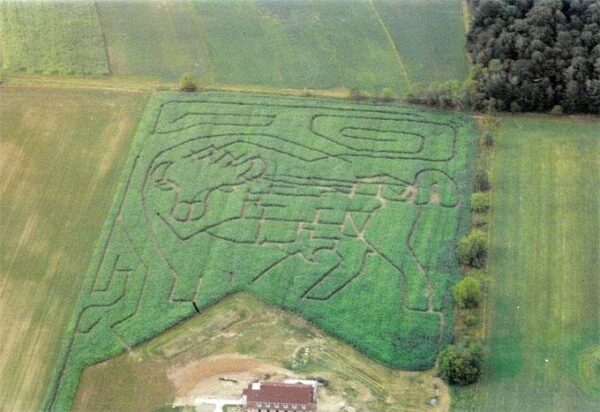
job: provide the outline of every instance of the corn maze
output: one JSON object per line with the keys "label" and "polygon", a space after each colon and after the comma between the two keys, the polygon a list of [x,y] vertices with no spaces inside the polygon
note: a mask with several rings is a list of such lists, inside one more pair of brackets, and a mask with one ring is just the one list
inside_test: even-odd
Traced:
{"label": "corn maze", "polygon": [[247,289],[268,302],[295,312],[377,360],[404,369],[424,369],[432,366],[440,346],[448,340],[452,325],[451,286],[459,275],[455,251],[457,238],[467,226],[475,127],[468,117],[404,106],[356,104],[323,100],[213,93],[191,95],[157,94],[150,101],[138,131],[130,159],[84,283],[46,402],[47,409],[69,409],[83,368],[116,355],[197,313],[194,307],[204,308],[233,293]]}

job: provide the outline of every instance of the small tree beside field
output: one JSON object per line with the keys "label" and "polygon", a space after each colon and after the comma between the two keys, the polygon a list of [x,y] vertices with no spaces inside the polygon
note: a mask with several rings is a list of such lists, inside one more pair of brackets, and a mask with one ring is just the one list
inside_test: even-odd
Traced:
{"label": "small tree beside field", "polygon": [[480,192],[484,192],[490,190],[491,187],[487,170],[483,168],[478,168],[475,173],[475,190]]}
{"label": "small tree beside field", "polygon": [[481,373],[482,355],[482,351],[481,347],[478,343],[471,340],[463,340],[459,344],[447,346],[440,354],[439,371],[440,377],[450,384],[463,386],[471,384],[477,381]]}
{"label": "small tree beside field", "polygon": [[471,195],[471,210],[477,213],[482,213],[488,210],[490,205],[489,204],[489,197],[486,193],[476,192]]}
{"label": "small tree beside field", "polygon": [[393,101],[394,97],[393,90],[390,88],[383,88],[379,97],[381,101],[385,102],[389,102]]}
{"label": "small tree beside field", "polygon": [[487,256],[487,246],[485,233],[478,229],[474,229],[466,236],[461,239],[459,245],[458,252],[461,263],[477,268],[481,268],[485,265],[485,261]]}
{"label": "small tree beside field", "polygon": [[179,90],[185,92],[192,92],[197,90],[197,87],[194,81],[194,80],[193,76],[189,73],[184,73],[181,78],[179,84]]}
{"label": "small tree beside field", "polygon": [[453,293],[456,304],[462,309],[478,307],[481,297],[481,289],[479,280],[471,276],[466,276],[455,285],[453,289]]}

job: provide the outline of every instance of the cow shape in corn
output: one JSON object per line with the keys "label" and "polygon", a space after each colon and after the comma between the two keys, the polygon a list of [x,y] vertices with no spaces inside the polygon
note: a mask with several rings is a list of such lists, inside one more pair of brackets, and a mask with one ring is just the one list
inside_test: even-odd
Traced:
{"label": "cow shape in corn", "polygon": [[462,208],[460,194],[468,192],[454,180],[465,183],[470,160],[470,126],[459,116],[397,106],[358,105],[315,100],[207,93],[199,96],[153,96],[140,127],[129,165],[84,282],[48,402],[57,406],[69,401],[83,368],[121,352],[196,313],[193,303],[201,309],[236,291],[250,290],[267,301],[294,311],[381,361],[397,366],[414,369],[430,368],[440,347],[448,336],[449,286],[457,273],[455,244]]}
{"label": "cow shape in corn", "polygon": [[[383,243],[387,238],[369,230],[370,222],[378,220],[378,214],[388,221],[390,216],[417,217],[420,205],[456,206],[457,196],[453,181],[442,172],[434,169],[420,170],[410,183],[388,175],[354,176],[342,160],[328,158],[329,170],[346,170],[340,178],[311,175],[309,163],[300,167],[295,174],[277,173],[277,164],[272,160],[286,156],[276,153],[264,154],[269,150],[249,142],[233,142],[221,147],[194,141],[166,152],[154,160],[149,182],[154,195],[156,214],[179,241],[185,242],[197,236],[210,237],[214,240],[274,249],[282,255],[251,278],[254,284],[283,266],[292,256],[300,256],[309,264],[320,263],[321,272],[301,289],[299,298],[327,300],[340,291],[362,272],[368,254],[378,254],[394,267],[405,281],[404,289],[409,297],[405,303],[408,309],[432,311],[433,296],[426,272],[404,241],[410,235],[399,230],[393,235],[399,239],[397,250],[392,251]],[[389,232],[395,232],[394,222],[389,220]],[[288,276],[294,276],[294,267],[289,267]],[[427,298],[427,306],[422,305],[423,297]],[[289,163],[297,159],[281,159]],[[387,208],[395,212],[382,213]]]}

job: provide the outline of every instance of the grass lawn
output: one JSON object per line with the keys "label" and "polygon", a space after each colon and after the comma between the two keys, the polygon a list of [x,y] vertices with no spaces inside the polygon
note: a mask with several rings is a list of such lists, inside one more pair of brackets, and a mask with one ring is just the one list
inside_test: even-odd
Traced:
{"label": "grass lawn", "polygon": [[2,212],[0,218],[0,333],[0,410],[26,411],[39,409],[48,386],[52,368],[57,358],[68,319],[82,284],[83,278],[103,221],[108,210],[146,97],[141,94],[103,92],[50,90],[0,88],[0,208]]}
{"label": "grass lawn", "polygon": [[488,331],[490,352],[482,381],[477,385],[473,410],[500,411],[593,411],[600,403],[600,308],[599,258],[600,230],[600,122],[596,120],[563,119],[544,116],[503,117],[497,144],[494,166],[491,246],[489,268],[493,281],[490,294]]}

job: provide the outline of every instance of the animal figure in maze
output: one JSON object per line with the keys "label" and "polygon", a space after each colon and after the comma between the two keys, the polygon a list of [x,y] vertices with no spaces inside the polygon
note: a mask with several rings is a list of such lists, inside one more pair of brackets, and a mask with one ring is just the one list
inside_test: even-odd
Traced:
{"label": "animal figure in maze", "polygon": [[[406,211],[428,203],[456,206],[457,194],[452,181],[439,170],[422,170],[411,184],[388,175],[361,177],[347,175],[340,178],[299,175],[277,174],[274,160],[284,156],[277,153],[265,153],[265,149],[248,142],[235,142],[219,148],[202,141],[193,141],[165,152],[157,158],[151,172],[150,185],[157,214],[179,240],[186,241],[196,236],[205,236],[238,244],[247,244],[273,248],[283,253],[283,258],[276,258],[252,278],[252,284],[285,263],[286,259],[297,254],[310,263],[323,260],[331,263],[302,291],[299,298],[328,300],[361,273],[367,254],[372,253],[384,256],[400,275],[414,277],[404,286],[409,296],[430,298],[433,292],[427,282],[425,272],[410,254],[406,244],[407,233],[397,232],[398,244],[406,246],[394,254],[385,255],[379,238],[368,230],[369,222],[378,211],[388,207],[396,209],[397,215],[414,216],[414,210]],[[431,299],[426,307],[406,303],[407,308],[417,310],[432,310]],[[289,167],[296,159],[282,159]],[[297,169],[306,171],[307,164]],[[328,163],[340,160],[327,159]]]}
{"label": "animal figure in maze", "polygon": [[470,182],[456,183],[457,168],[469,167],[471,131],[459,117],[395,106],[372,106],[315,100],[206,93],[199,95],[157,95],[152,98],[138,132],[127,171],[85,281],[48,405],[68,403],[83,367],[119,353],[195,313],[192,301],[200,308],[217,302],[230,293],[249,290],[267,301],[290,309],[381,361],[404,368],[419,369],[431,366],[441,345],[449,336],[450,286],[458,272],[454,250]]}

